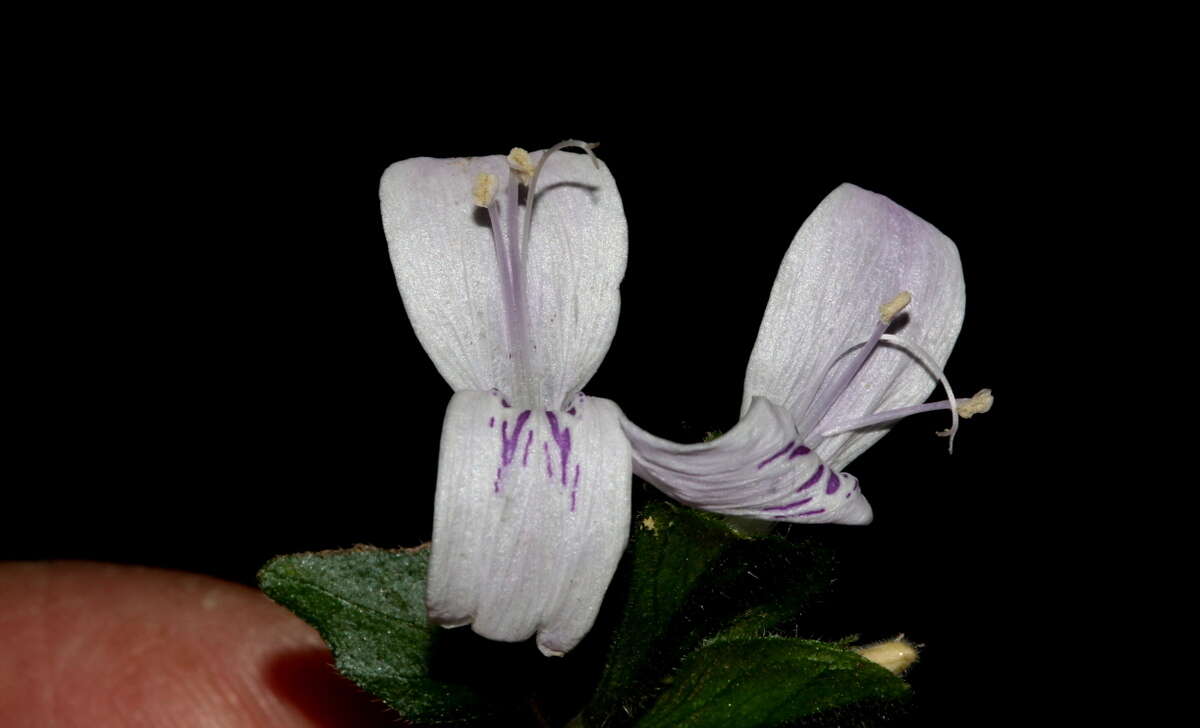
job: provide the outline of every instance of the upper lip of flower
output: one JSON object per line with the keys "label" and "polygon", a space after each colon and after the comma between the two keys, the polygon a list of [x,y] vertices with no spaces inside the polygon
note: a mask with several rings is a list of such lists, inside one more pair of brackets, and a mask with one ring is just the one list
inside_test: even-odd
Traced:
{"label": "upper lip of flower", "polygon": [[[619,287],[627,255],[627,231],[621,201],[609,170],[592,157],[555,153],[552,165],[544,165],[553,152],[568,145],[590,150],[586,144],[571,139],[537,155],[515,149],[510,155],[451,160],[416,158],[392,164],[381,181],[382,212],[397,280],[414,330],[442,375],[455,391],[498,389],[520,406],[560,410],[596,371],[614,335],[619,312]],[[476,187],[481,174],[494,178],[494,195],[484,200]],[[536,186],[519,205],[521,178]]]}

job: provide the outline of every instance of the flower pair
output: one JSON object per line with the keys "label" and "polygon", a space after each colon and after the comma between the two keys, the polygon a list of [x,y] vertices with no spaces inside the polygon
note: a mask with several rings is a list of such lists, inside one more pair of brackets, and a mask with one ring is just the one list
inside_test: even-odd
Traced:
{"label": "flower pair", "polygon": [[[719,513],[795,523],[869,523],[873,514],[855,479],[840,470],[886,432],[890,422],[921,410],[950,409],[953,421],[989,407],[991,395],[948,401],[921,405],[939,379],[961,325],[965,297],[961,268],[954,244],[932,226],[879,195],[845,184],[832,192],[803,224],[781,266],[747,371],[741,422],[712,442],[682,445],[653,436],[627,420],[614,402],[584,395],[582,389],[600,365],[616,329],[627,250],[627,226],[615,181],[586,144],[570,140],[543,152],[461,159],[414,158],[395,163],[384,173],[380,192],[385,232],[405,308],[424,348],[454,392],[443,423],[427,601],[430,620],[449,627],[469,624],[484,637],[515,642],[535,634],[545,655],[564,654],[590,629],[629,535],[631,476],[637,474],[683,504]],[[587,154],[555,153],[570,145]]]}

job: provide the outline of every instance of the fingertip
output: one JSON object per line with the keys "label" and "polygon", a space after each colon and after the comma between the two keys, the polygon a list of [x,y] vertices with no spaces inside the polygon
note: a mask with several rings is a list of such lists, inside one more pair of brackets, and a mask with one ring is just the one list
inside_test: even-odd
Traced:
{"label": "fingertip", "polygon": [[199,719],[231,728],[266,726],[320,728],[343,726],[395,725],[395,716],[333,671],[331,654],[313,629],[254,589],[204,576],[156,569],[78,562],[0,564],[0,653],[6,656],[0,684],[0,715],[6,716],[6,725],[92,726],[194,725]]}

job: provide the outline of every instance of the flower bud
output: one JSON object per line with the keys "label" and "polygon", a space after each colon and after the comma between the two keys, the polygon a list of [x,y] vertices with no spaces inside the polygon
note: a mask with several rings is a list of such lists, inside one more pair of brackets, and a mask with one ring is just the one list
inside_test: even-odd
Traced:
{"label": "flower bud", "polygon": [[880,665],[894,674],[900,675],[917,660],[918,654],[915,647],[900,635],[895,640],[884,641],[852,649],[866,659]]}

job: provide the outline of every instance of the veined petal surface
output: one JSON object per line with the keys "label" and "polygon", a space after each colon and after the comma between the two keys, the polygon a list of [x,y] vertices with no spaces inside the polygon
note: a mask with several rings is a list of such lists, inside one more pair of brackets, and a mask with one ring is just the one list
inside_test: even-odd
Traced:
{"label": "veined petal surface", "polygon": [[575,646],[591,627],[628,538],[631,504],[631,453],[621,427],[619,409],[609,400],[577,396],[566,411],[533,411],[504,406],[501,397],[483,392],[456,392],[448,408],[443,429],[427,596],[430,620],[449,627],[471,623],[479,635],[501,641],[521,641],[537,633],[538,646],[547,655],[563,654]]}
{"label": "veined petal surface", "polygon": [[[506,310],[488,210],[474,205],[472,190],[479,173],[490,173],[498,178],[502,205],[510,168],[504,156],[453,159],[415,158],[394,163],[382,177],[380,191],[382,216],[393,267],[409,318],[424,348],[450,386],[457,391],[511,390],[514,373],[506,336]],[[627,226],[614,179],[604,164],[597,169],[586,155],[560,152],[550,156],[537,181],[530,239],[523,242],[524,306],[528,317],[529,363],[533,387],[543,408],[556,410],[594,374],[611,343],[619,312],[619,287],[627,259]],[[504,236],[509,236],[510,210],[502,209]],[[526,206],[521,204],[515,228],[522,230]],[[534,164],[541,159],[542,152],[533,152]]]}
{"label": "veined petal surface", "polygon": [[801,442],[789,410],[757,396],[737,426],[711,442],[681,445],[649,434],[624,417],[621,423],[633,451],[635,473],[681,503],[704,510],[737,516],[802,523],[866,524],[872,520],[872,511],[853,476],[833,471],[819,457]]}
{"label": "veined petal surface", "polygon": [[952,241],[931,225],[885,197],[845,183],[824,199],[802,225],[781,264],[748,366],[744,390],[743,411],[748,410],[757,395],[786,406],[801,425],[801,435],[835,470],[844,467],[887,432],[888,426],[878,426],[825,438],[814,435],[837,423],[925,401],[938,381],[912,354],[886,343],[878,347],[821,421],[804,426],[806,412],[819,393],[820,382],[835,380],[840,369],[849,365],[854,353],[844,356],[823,379],[828,365],[841,353],[867,338],[879,318],[879,307],[903,291],[912,293],[912,302],[888,329],[926,349],[940,366],[946,362],[961,327],[965,304],[965,287],[958,252]]}

